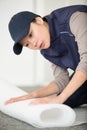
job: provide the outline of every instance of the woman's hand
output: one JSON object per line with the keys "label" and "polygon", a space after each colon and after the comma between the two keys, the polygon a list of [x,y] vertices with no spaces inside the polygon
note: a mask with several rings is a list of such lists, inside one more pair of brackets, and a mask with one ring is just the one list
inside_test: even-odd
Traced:
{"label": "woman's hand", "polygon": [[24,100],[30,99],[34,97],[34,96],[31,92],[31,94],[24,95],[19,97],[15,97],[10,99],[5,102],[5,106],[6,105],[16,102]]}
{"label": "woman's hand", "polygon": [[9,104],[23,100],[26,100],[28,95],[23,95],[25,96],[15,97],[10,99],[5,102],[5,105]]}
{"label": "woman's hand", "polygon": [[61,104],[62,103],[59,96],[49,96],[51,97],[38,98],[29,103],[29,105],[34,105],[47,104],[52,104],[56,103]]}

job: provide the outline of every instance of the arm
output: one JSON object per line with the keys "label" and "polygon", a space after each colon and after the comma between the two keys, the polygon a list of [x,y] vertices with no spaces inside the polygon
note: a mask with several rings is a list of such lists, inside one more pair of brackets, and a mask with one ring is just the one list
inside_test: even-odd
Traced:
{"label": "arm", "polygon": [[68,70],[54,64],[52,64],[52,68],[54,77],[54,81],[57,85],[59,89],[59,92],[58,90],[57,94],[61,93],[67,84],[68,84],[69,80],[69,74]]}
{"label": "arm", "polygon": [[39,98],[49,96],[57,93],[58,91],[58,86],[53,82],[51,82],[51,83],[44,87],[43,87],[40,89],[33,92],[32,91],[33,97],[34,98]]}
{"label": "arm", "polygon": [[20,96],[21,97],[16,97],[12,98],[5,102],[5,104],[7,104],[23,100],[25,100],[33,98],[40,98],[48,96],[55,94],[59,94],[64,88],[68,82],[69,80],[69,74],[67,70],[63,69],[60,67],[53,64],[52,63],[53,74],[55,78],[55,80],[46,86],[40,89],[26,95]]}
{"label": "arm", "polygon": [[58,99],[57,97],[58,103],[64,103],[76,90],[87,80],[87,76],[81,71],[76,71],[73,77],[70,81],[66,87],[58,97]]}
{"label": "arm", "polygon": [[59,94],[64,88],[69,81],[69,75],[68,71],[60,67],[53,64],[52,63],[53,74],[55,78],[55,80],[46,86],[41,88],[26,95],[20,96],[21,97],[16,97],[12,98],[5,102],[5,104],[7,104],[19,101],[24,100],[35,98],[40,98],[48,96],[55,94]]}
{"label": "arm", "polygon": [[62,68],[52,63],[53,74],[55,79],[54,80],[54,81],[49,84],[49,85],[38,90],[33,93],[37,93],[35,94],[37,98],[38,96],[39,98],[42,97],[51,96],[49,95],[57,94],[61,93],[61,92],[65,87],[68,83],[69,81],[69,74],[68,70]]}

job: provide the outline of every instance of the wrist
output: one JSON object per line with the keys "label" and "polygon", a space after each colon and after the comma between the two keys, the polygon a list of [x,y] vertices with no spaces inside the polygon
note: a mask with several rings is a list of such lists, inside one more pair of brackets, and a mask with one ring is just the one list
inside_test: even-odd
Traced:
{"label": "wrist", "polygon": [[64,93],[60,93],[62,94],[58,95],[58,99],[59,103],[63,104],[67,99],[67,97]]}
{"label": "wrist", "polygon": [[29,93],[28,96],[27,94],[28,98],[37,98],[37,93],[35,92],[31,92],[33,93]]}

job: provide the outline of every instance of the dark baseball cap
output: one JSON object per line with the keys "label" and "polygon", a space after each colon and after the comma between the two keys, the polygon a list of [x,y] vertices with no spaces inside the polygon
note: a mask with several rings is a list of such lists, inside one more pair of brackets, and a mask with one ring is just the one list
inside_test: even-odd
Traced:
{"label": "dark baseball cap", "polygon": [[28,34],[30,28],[30,24],[35,18],[36,17],[40,16],[38,15],[28,11],[22,11],[24,12],[20,12],[14,15],[11,19],[8,26],[10,34],[12,38],[15,42],[13,48],[14,53],[18,55],[22,52],[22,50],[23,46],[18,42],[21,40]]}

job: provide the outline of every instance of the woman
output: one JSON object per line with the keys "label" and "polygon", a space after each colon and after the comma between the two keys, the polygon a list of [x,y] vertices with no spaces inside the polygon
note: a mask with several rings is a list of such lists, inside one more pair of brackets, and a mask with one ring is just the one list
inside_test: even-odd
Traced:
{"label": "woman", "polygon": [[[68,105],[72,107],[78,107],[79,105],[86,104],[87,102],[87,6],[85,5],[74,5],[55,10],[49,15],[43,18],[40,16],[31,12],[26,11],[20,12],[14,15],[11,19],[9,23],[9,30],[12,38],[15,42],[13,48],[15,54],[20,54],[22,50],[23,46],[27,47],[34,50],[40,50],[41,54],[48,60],[52,63],[53,75],[54,73],[55,80],[50,83],[46,86],[38,90],[23,96],[10,99],[4,103],[7,104],[12,103],[18,101],[25,100],[33,98],[37,98],[37,99],[31,102],[31,105],[41,104],[56,103],[63,103]],[[69,77],[68,68],[72,69],[74,72],[70,79]],[[57,94],[57,96],[50,96],[54,94]]]}

